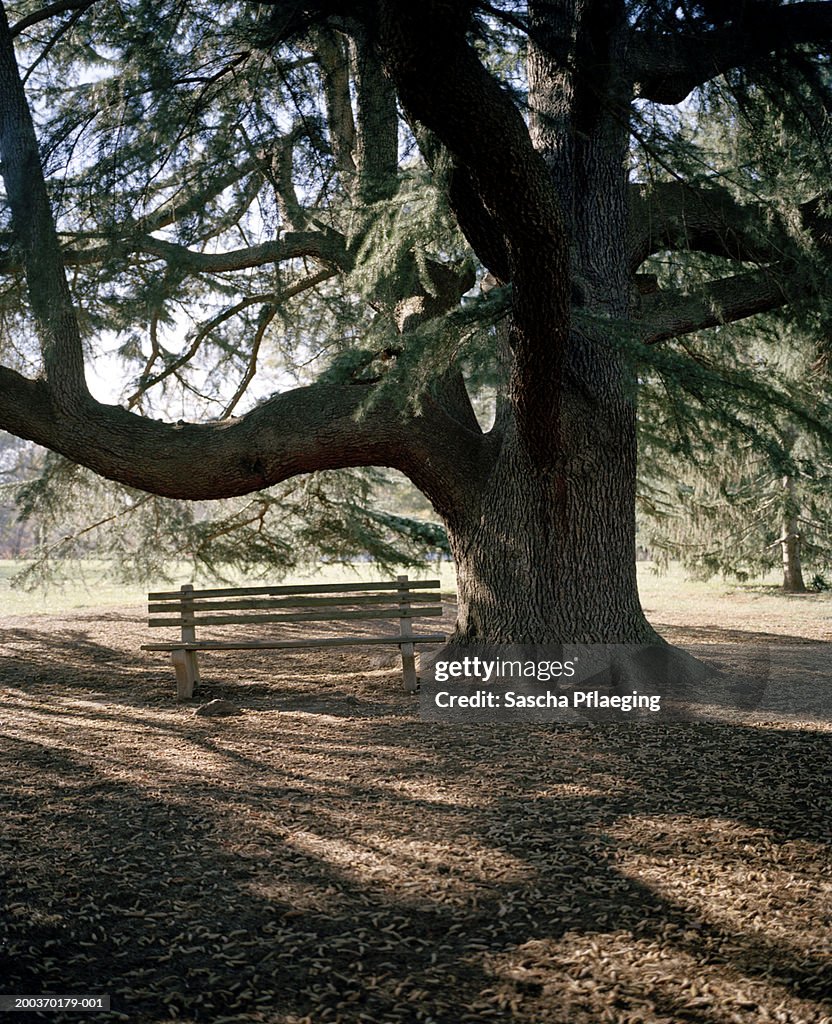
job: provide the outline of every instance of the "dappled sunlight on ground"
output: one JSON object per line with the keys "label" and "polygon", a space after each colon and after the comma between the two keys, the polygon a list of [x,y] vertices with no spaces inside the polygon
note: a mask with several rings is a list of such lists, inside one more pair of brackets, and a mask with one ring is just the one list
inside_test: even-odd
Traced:
{"label": "dappled sunlight on ground", "polygon": [[[100,622],[93,615],[0,621],[2,860],[5,912],[1,953],[4,992],[109,992],[115,1009],[97,1020],[217,1022],[427,1024],[497,1021],[515,1024],[757,1024],[820,1024],[832,1015],[829,729],[778,722],[697,725],[466,727],[418,722],[414,697],[403,692],[398,671],[359,651],[234,654],[204,659],[200,699],[175,705],[172,672],[162,658],[138,651],[146,636],[140,611],[125,609]],[[224,719],[195,718],[194,708],[214,696],[232,700],[243,713]]]}

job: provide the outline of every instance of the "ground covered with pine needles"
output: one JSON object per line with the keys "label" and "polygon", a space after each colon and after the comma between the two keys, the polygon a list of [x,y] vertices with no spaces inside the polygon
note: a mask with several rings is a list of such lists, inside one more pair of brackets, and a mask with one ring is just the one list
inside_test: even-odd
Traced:
{"label": "ground covered with pine needles", "polygon": [[[104,613],[0,618],[0,684],[2,692],[0,992],[24,994],[110,994],[113,1009],[97,1021],[304,1024],[462,1024],[476,1021],[521,1024],[755,1024],[832,1022],[832,733],[827,725],[761,716],[707,724],[464,726],[421,723],[414,698],[402,692],[396,660],[357,649],[205,657],[200,698],[178,705],[165,656],[139,652],[148,637],[141,608],[121,608]],[[777,647],[804,683],[829,687],[829,646],[813,636],[774,637],[722,624],[666,628],[672,641],[716,650],[723,662],[746,644]],[[223,719],[197,717],[194,708],[215,696],[232,700],[243,713]],[[14,1021],[78,1019],[53,1013],[15,1016]]]}

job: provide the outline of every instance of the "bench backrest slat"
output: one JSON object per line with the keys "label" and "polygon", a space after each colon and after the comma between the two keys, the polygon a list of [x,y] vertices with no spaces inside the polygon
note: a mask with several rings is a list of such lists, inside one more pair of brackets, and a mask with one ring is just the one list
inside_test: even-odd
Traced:
{"label": "bench backrest slat", "polygon": [[[398,607],[400,603],[400,594],[396,592],[388,592],[377,595],[348,595],[344,597],[310,597],[244,598],[236,600],[220,600],[196,599],[191,602],[194,612],[210,611],[287,609],[294,608],[345,608],[349,606],[391,606]],[[177,612],[180,602],[151,602],[148,606],[148,613],[171,614]],[[432,593],[408,595],[408,603],[413,605],[437,603],[437,594]]]}
{"label": "bench backrest slat", "polygon": [[264,614],[260,615],[236,614],[227,615],[204,613],[197,615],[184,615],[162,618],[148,618],[149,627],[165,627],[223,625],[248,625],[272,623],[329,622],[336,620],[372,620],[423,617],[442,617],[442,607],[433,607],[413,609],[401,609],[397,607],[383,610],[373,609],[350,611],[328,610],[317,612],[302,612],[294,614]]}
{"label": "bench backrest slat", "polygon": [[[405,583],[385,582],[342,584],[288,585],[194,590],[189,593],[189,597],[196,599],[263,595],[267,596],[333,594],[344,594],[343,603],[348,603],[350,594],[371,591],[396,591],[405,590],[409,592],[428,589],[435,589],[441,586],[441,580],[410,580]],[[179,602],[183,598],[182,590],[167,592],[152,592],[147,595],[150,602],[167,601]]]}
{"label": "bench backrest slat", "polygon": [[229,588],[197,590],[189,584],[174,592],[150,592],[148,608],[148,626],[156,628],[179,628],[183,640],[194,641],[196,626],[238,626],[287,623],[388,620],[399,620],[401,636],[411,634],[410,619],[442,617],[438,591],[440,580],[411,580],[401,575],[396,582],[325,584]]}

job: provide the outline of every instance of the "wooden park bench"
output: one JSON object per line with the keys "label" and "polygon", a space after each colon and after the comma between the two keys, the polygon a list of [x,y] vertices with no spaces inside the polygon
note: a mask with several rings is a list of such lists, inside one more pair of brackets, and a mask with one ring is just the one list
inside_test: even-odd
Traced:
{"label": "wooden park bench", "polygon": [[[416,633],[413,628],[414,617],[441,617],[442,611],[438,590],[440,580],[411,581],[403,574],[395,582],[272,586],[213,589],[196,589],[191,585],[183,585],[178,591],[149,593],[148,597],[149,627],[176,627],[181,631],[179,639],[142,645],[142,650],[171,652],[176,675],[178,699],[190,698],[199,679],[198,652],[240,650],[283,650],[360,645],[396,645],[401,649],[404,689],[415,691],[418,684],[415,665],[415,644],[445,642],[445,633]],[[362,622],[399,619],[397,634],[308,637],[301,639],[281,639],[270,634],[258,639],[250,639],[250,631],[223,639],[197,638],[197,627],[256,627],[284,623]]]}

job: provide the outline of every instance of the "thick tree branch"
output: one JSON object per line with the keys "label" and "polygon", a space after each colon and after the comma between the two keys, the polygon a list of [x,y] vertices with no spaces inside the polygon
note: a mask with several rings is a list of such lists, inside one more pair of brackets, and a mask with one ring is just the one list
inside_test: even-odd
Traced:
{"label": "thick tree branch", "polygon": [[[763,263],[782,258],[796,247],[794,240],[768,209],[758,204],[740,204],[727,190],[718,186],[703,188],[680,181],[656,183],[650,186],[635,184],[630,186],[630,213],[629,266],[633,272],[651,255],[663,251],[699,251],[738,261]],[[822,228],[818,212],[818,200],[800,207],[806,228]]]}
{"label": "thick tree branch", "polygon": [[[388,465],[404,471],[445,514],[470,499],[471,489],[489,471],[493,445],[479,430],[466,429],[428,396],[425,414],[404,411],[381,395],[372,402],[372,383],[322,383],[275,396],[240,418],[205,424],[165,424],[94,400],[86,390],[79,332],[64,272],[64,262],[50,209],[31,118],[20,81],[4,11],[0,7],[0,143],[6,187],[13,216],[14,254],[9,263],[23,265],[44,354],[46,381],[31,381],[10,369],[0,366],[0,427],[60,453],[106,477],[160,495],[193,499],[229,497],[268,487],[296,474],[362,465]],[[77,254],[80,263],[117,252],[153,255],[196,273],[224,273],[308,255],[335,266],[348,263],[341,235],[320,231],[286,235],[281,240],[222,254],[200,252],[148,235]]]}
{"label": "thick tree branch", "polygon": [[436,382],[431,390],[433,399],[440,404],[448,415],[465,429],[476,434],[481,431],[462,372],[455,369],[450,371]]}
{"label": "thick tree branch", "polygon": [[27,29],[57,15],[68,12],[82,12],[94,5],[97,0],[58,0],[27,15],[14,24],[10,30],[11,37],[15,38]]}
{"label": "thick tree branch", "polygon": [[804,2],[776,6],[767,2],[750,2],[745,5],[743,16],[716,28],[683,34],[683,30],[668,32],[634,33],[630,48],[630,77],[638,85],[641,98],[664,104],[681,103],[693,89],[733,68],[745,66],[771,54],[784,52],[803,44],[828,44],[832,39],[832,5],[826,2]]}
{"label": "thick tree branch", "polygon": [[[478,218],[484,214],[505,240],[506,272],[513,284],[514,315],[511,340],[515,363],[516,397],[521,439],[534,448],[534,457],[547,462],[558,448],[561,422],[558,395],[570,315],[568,246],[561,211],[545,164],[533,147],[526,124],[510,97],[486,70],[466,39],[472,5],[428,0],[416,6],[381,0],[376,4],[378,40],[381,55],[410,121],[425,125],[451,153],[458,169],[467,175],[466,190],[480,201],[469,210],[456,209],[461,229],[474,247],[483,240]],[[545,437],[545,446],[536,442]]]}
{"label": "thick tree branch", "polygon": [[483,207],[470,171],[455,160],[449,170],[448,192],[449,201],[460,224],[467,224],[467,238],[485,267],[502,283],[509,283],[511,276],[505,237],[488,211]]}
{"label": "thick tree branch", "polygon": [[641,340],[648,345],[773,310],[786,304],[791,298],[773,268],[763,269],[733,276],[709,283],[692,296],[673,292],[660,292],[644,299],[642,305],[643,314],[640,324]]}
{"label": "thick tree branch", "polygon": [[376,54],[373,50],[363,29],[357,25],[351,31],[349,45],[356,98],[356,147],[355,152],[360,197],[366,204],[389,198],[395,193],[397,186],[398,146],[398,111],[395,90],[383,70]]}
{"label": "thick tree branch", "polygon": [[[88,266],[114,258],[120,258],[140,253],[157,257],[178,267],[199,274],[227,273],[269,265],[303,257],[315,259],[339,270],[350,270],[351,262],[343,237],[336,231],[329,229],[304,232],[287,232],[278,240],[220,253],[199,252],[182,245],[148,235],[142,235],[132,239],[122,239],[88,248],[66,248],[61,254],[63,266]],[[0,257],[0,275],[18,274],[25,265],[9,252]]]}
{"label": "thick tree branch", "polygon": [[0,157],[2,161],[2,173],[11,210],[14,245],[25,270],[31,307],[43,356],[46,376],[49,381],[54,401],[64,407],[70,407],[87,395],[80,333],[66,278],[59,244],[50,207],[33,124],[18,70],[5,8],[0,3]]}
{"label": "thick tree branch", "polygon": [[145,236],[125,243],[126,251],[157,256],[173,264],[196,273],[227,273],[272,264],[303,257],[310,257],[340,268],[347,268],[349,261],[342,236],[334,231],[313,231],[309,232],[287,232],[280,240],[265,242],[257,245],[220,253],[197,252],[186,247],[150,236]]}
{"label": "thick tree branch", "polygon": [[494,446],[480,433],[465,429],[434,403],[427,414],[407,414],[382,399],[367,405],[372,385],[321,383],[278,394],[240,418],[196,425],[162,423],[88,398],[82,407],[71,411],[56,409],[46,382],[30,380],[10,369],[0,366],[0,427],[58,452],[107,478],[164,496],[192,499],[214,499],[239,495],[264,488],[298,474],[330,469],[370,465],[393,466],[408,475],[443,511],[470,500],[472,489],[490,471]]}
{"label": "thick tree branch", "polygon": [[[761,263],[760,269],[712,282],[695,296],[660,293],[653,275],[635,275],[635,281],[642,298],[646,342],[650,343],[779,308],[794,297],[800,276],[796,269],[805,248],[791,228],[761,204],[740,204],[723,188],[700,189],[681,182],[660,183],[647,191],[640,185],[631,186],[630,268],[633,273],[648,256],[665,250],[700,251],[743,263]],[[828,254],[832,248],[832,217],[829,213],[829,196],[823,195],[799,205],[797,221],[817,251]]]}
{"label": "thick tree branch", "polygon": [[345,41],[329,28],[321,28],[315,32],[313,37],[316,55],[321,67],[326,105],[329,134],[334,159],[346,189],[350,192],[356,169],[354,156],[355,140],[355,126],[350,91],[349,64]]}

